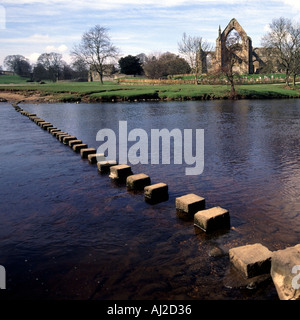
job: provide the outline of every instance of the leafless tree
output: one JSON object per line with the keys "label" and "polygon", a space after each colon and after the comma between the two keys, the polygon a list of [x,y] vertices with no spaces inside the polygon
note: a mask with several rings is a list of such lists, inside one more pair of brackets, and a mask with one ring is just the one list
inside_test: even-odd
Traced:
{"label": "leafless tree", "polygon": [[240,77],[239,71],[239,67],[243,62],[239,55],[242,48],[240,36],[238,33],[233,32],[227,37],[226,44],[226,48],[227,52],[226,53],[224,62],[217,68],[215,70],[213,73],[217,78],[225,77],[230,86],[231,91],[230,92],[230,97],[234,99],[237,95],[236,90],[236,79]]}
{"label": "leafless tree", "polygon": [[54,81],[54,82],[58,80],[59,78],[60,73],[63,67],[63,65],[62,54],[52,52],[50,53],[44,53],[39,56],[37,60],[37,65],[40,65],[44,67],[48,74],[48,78]]}
{"label": "leafless tree", "polygon": [[300,44],[300,26],[297,24],[293,24],[291,20],[286,18],[281,17],[281,18],[273,20],[269,26],[270,30],[267,34],[263,36],[262,41],[263,47],[271,49],[273,53],[280,62],[282,67],[285,71],[286,77],[286,85],[289,86],[289,77],[293,75],[294,79],[295,79],[300,70],[299,64],[300,64],[299,56]]}
{"label": "leafless tree", "polygon": [[90,69],[96,71],[99,75],[101,84],[103,84],[103,77],[107,69],[107,64],[111,62],[118,57],[118,50],[112,43],[109,36],[107,28],[97,25],[88,31],[83,34],[81,41],[78,45],[75,45],[72,54],[75,59],[80,59],[84,61],[89,65]]}
{"label": "leafless tree", "polygon": [[211,45],[206,41],[201,38],[203,37],[193,36],[189,36],[185,33],[184,32],[181,42],[178,43],[178,47],[179,53],[183,55],[190,65],[192,71],[195,75],[195,84],[198,84],[198,75],[202,72],[203,54],[204,53],[211,50]]}

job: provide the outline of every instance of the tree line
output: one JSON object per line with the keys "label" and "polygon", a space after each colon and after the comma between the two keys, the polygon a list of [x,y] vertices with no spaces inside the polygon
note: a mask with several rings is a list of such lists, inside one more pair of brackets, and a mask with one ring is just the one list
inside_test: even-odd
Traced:
{"label": "tree line", "polygon": [[[201,37],[189,36],[184,33],[182,39],[178,44],[178,50],[181,56],[168,52],[160,54],[152,54],[146,55],[142,53],[136,56],[129,55],[120,58],[120,51],[112,42],[107,28],[97,25],[84,33],[79,43],[75,44],[71,53],[73,61],[70,66],[62,59],[62,55],[54,52],[41,54],[33,67],[24,56],[18,55],[6,56],[3,66],[21,76],[30,76],[32,81],[49,80],[55,81],[60,80],[69,80],[73,79],[87,81],[90,69],[99,75],[100,83],[103,83],[103,77],[119,72],[129,75],[144,75],[149,78],[157,79],[176,74],[183,74],[194,73],[196,85],[198,77],[201,72],[201,53],[213,50],[212,46]],[[269,26],[269,30],[262,38],[262,46],[267,50],[270,59],[265,64],[269,72],[283,71],[286,75],[286,82],[287,86],[292,76],[294,85],[297,77],[300,73],[300,26],[289,19],[281,17],[272,21]],[[238,34],[227,39],[227,60],[225,65],[214,71],[216,76],[224,75],[231,86],[232,93],[235,94],[234,81],[236,73],[235,67],[239,62],[238,52],[241,48]]]}

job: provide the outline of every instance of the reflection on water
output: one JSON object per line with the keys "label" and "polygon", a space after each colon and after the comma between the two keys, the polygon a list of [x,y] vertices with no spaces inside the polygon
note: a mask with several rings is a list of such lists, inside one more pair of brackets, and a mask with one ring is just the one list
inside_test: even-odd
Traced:
{"label": "reflection on water", "polygon": [[[169,185],[169,200],[152,206],[144,201],[142,193],[127,192],[125,185],[116,185],[108,177],[97,172],[95,165],[91,165],[32,122],[18,113],[9,104],[0,104],[0,129],[2,141],[0,147],[0,263],[7,269],[7,290],[1,290],[0,298],[71,299],[278,299],[272,281],[252,290],[232,284],[227,252],[230,247],[260,242],[272,251],[299,244],[300,222],[300,150],[299,146],[300,106],[298,101],[222,101],[157,103],[75,104],[25,105],[25,109],[34,113],[82,140],[91,147],[99,147],[96,136],[99,129],[110,128],[117,132],[120,119],[128,122],[128,130],[141,127],[150,134],[150,129],[205,129],[205,163],[203,175],[185,176],[185,165],[133,165],[133,173],[144,172],[150,176],[153,183],[164,182]],[[176,215],[175,198],[190,192],[206,197],[207,207],[219,205],[229,210],[231,215],[231,229],[226,232],[207,235],[193,226],[193,221],[181,219]]]}

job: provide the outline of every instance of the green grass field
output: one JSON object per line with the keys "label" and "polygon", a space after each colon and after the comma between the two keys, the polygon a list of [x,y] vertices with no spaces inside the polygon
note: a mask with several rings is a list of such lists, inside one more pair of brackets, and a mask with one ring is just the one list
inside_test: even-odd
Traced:
{"label": "green grass field", "polygon": [[[230,96],[230,88],[226,85],[201,85],[183,84],[161,85],[130,85],[118,84],[114,82],[105,82],[103,86],[98,82],[77,82],[55,83],[49,82],[44,84],[34,83],[28,83],[25,79],[15,76],[0,76],[0,98],[1,96],[1,91],[18,91],[27,95],[38,94],[43,97],[51,96],[51,101],[69,102],[80,101],[94,102],[111,101],[131,101],[156,100],[196,100],[219,99],[228,99]],[[300,96],[299,85],[295,88],[285,88],[284,84],[253,84],[251,85],[240,85],[236,86],[238,97],[236,98],[255,99],[280,98],[296,98]],[[14,84],[7,81],[14,81]]]}

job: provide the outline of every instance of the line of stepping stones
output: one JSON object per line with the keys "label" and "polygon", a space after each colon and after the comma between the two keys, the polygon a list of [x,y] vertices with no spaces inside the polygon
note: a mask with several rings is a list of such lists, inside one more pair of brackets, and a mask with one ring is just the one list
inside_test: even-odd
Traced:
{"label": "line of stepping stones", "polygon": [[[292,285],[292,274],[290,268],[298,263],[300,272],[300,245],[272,252],[260,243],[237,247],[229,250],[229,256],[231,264],[244,278],[249,279],[257,278],[261,276],[271,275],[280,299],[300,299],[300,287],[295,289]],[[163,182],[151,185],[151,180],[149,176],[143,173],[133,174],[130,166],[125,164],[119,164],[114,160],[107,161],[104,154],[97,154],[95,148],[88,148],[88,145],[75,137],[55,127],[50,123],[38,117],[36,114],[25,111],[16,104],[12,104],[15,110],[26,116],[42,128],[50,133],[64,144],[72,148],[74,152],[80,153],[83,159],[87,159],[92,164],[97,164],[98,172],[109,172],[109,177],[114,180],[125,182],[128,190],[143,190],[145,202],[155,204],[169,200],[168,189],[168,185]],[[230,228],[230,218],[229,211],[218,206],[209,209],[205,209],[205,198],[199,196],[195,194],[191,193],[176,198],[176,209],[179,217],[193,217],[195,226],[207,233]]]}

